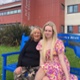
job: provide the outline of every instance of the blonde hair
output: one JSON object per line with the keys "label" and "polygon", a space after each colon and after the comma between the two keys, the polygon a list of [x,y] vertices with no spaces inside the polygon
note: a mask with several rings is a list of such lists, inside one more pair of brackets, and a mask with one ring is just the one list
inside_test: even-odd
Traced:
{"label": "blonde hair", "polygon": [[35,29],[38,29],[40,32],[42,38],[42,31],[40,27],[36,26],[33,26],[35,27],[31,30],[30,37],[33,41],[33,35],[35,31]]}
{"label": "blonde hair", "polygon": [[46,23],[43,28],[43,35],[42,48],[42,55],[43,61],[46,61],[46,47],[45,49],[46,45],[46,41],[47,42],[46,38],[44,34],[45,27],[48,26],[52,27],[53,34],[52,39],[52,43],[50,49],[51,50],[50,53],[50,59],[53,60],[53,51],[55,43],[57,39],[57,34],[56,25],[52,22],[50,21]]}

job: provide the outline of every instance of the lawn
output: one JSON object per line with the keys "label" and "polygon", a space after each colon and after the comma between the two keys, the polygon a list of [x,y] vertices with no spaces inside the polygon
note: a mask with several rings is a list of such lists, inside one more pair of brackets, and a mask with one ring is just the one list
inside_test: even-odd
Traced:
{"label": "lawn", "polygon": [[[80,68],[80,58],[77,57],[72,49],[66,48],[66,55],[68,58],[72,67],[76,67]],[[19,49],[19,47],[14,47],[4,46],[0,46],[0,55],[3,53],[8,52],[18,51]],[[8,63],[11,63],[17,61],[18,56],[12,56],[8,57]],[[13,80],[13,73],[8,71],[7,72],[7,79],[5,80]],[[2,77],[2,57],[0,56],[0,60],[1,58],[0,63],[0,80],[2,80],[1,75]]]}
{"label": "lawn", "polygon": [[[0,80],[2,80],[2,58],[1,54],[4,53],[8,52],[19,51],[19,47],[15,47],[5,46],[0,46],[0,60],[1,58],[0,63]],[[15,56],[9,56],[8,59],[8,63],[11,63],[17,61],[18,55],[13,55]],[[8,71],[7,72],[7,79],[5,80],[13,80],[13,73]]]}

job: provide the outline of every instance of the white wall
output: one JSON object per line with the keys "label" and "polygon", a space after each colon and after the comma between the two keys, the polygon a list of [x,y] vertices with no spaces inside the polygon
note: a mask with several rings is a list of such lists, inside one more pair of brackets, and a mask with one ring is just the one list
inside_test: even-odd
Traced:
{"label": "white wall", "polygon": [[80,12],[76,13],[67,14],[67,6],[70,5],[80,4],[80,0],[65,0],[65,33],[67,33],[67,25],[80,25]]}

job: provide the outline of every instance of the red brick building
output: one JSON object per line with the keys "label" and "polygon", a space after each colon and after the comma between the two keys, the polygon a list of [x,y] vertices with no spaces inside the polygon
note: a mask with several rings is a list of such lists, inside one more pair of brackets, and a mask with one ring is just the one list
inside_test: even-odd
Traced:
{"label": "red brick building", "polygon": [[6,4],[0,5],[0,24],[2,25],[5,24],[3,25],[8,24],[12,24],[17,22],[21,23],[21,4],[22,6],[21,1],[19,1],[15,2]]}
{"label": "red brick building", "polygon": [[62,32],[62,31],[64,27],[64,18],[65,12],[64,14],[65,10],[64,12],[64,6],[65,0],[21,0],[23,1],[19,0],[18,1],[6,4],[0,5],[0,25],[11,24],[13,24],[17,22],[18,23],[20,23],[24,25],[32,26],[37,25],[41,27],[43,27],[44,24],[48,21],[52,21],[56,24],[58,32]]}

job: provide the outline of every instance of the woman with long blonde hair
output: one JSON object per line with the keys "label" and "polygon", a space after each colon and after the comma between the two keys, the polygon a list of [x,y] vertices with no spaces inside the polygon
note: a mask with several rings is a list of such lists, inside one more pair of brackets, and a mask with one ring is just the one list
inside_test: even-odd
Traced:
{"label": "woman with long blonde hair", "polygon": [[46,23],[43,28],[43,39],[39,41],[38,45],[36,47],[37,51],[38,49],[40,53],[40,67],[36,75],[35,80],[78,80],[76,76],[71,74],[70,73],[70,66],[69,62],[64,53],[65,52],[65,48],[63,43],[59,38],[58,40],[56,26],[53,22],[50,21]]}

